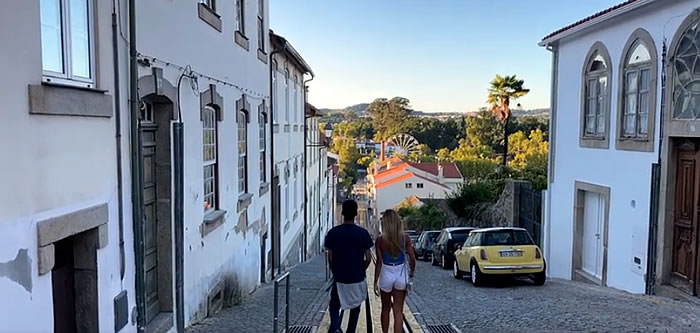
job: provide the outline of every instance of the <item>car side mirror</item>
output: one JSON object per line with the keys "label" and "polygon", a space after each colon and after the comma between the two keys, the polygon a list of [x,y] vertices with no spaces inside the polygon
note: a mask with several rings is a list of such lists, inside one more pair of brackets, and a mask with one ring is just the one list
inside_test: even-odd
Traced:
{"label": "car side mirror", "polygon": [[462,248],[462,244],[456,244],[454,248],[456,249],[454,250],[461,250]]}

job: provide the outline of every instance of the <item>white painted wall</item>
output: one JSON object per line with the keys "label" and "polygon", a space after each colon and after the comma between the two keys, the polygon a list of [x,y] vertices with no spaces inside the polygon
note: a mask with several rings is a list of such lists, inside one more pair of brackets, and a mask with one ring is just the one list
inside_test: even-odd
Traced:
{"label": "white painted wall", "polygon": [[[680,23],[699,3],[695,1],[667,2],[637,11],[603,25],[592,31],[561,42],[558,83],[557,115],[554,170],[554,181],[548,192],[551,197],[550,238],[552,250],[548,259],[548,265],[552,276],[571,279],[574,203],[574,182],[579,181],[611,187],[607,267],[607,286],[642,294],[645,288],[646,256],[649,217],[651,164],[658,158],[658,144],[652,153],[621,151],[615,149],[616,130],[618,122],[616,118],[619,83],[619,65],[623,56],[623,48],[633,31],[640,27],[646,29],[654,39],[660,63],[663,38],[670,42]],[[610,149],[588,149],[579,147],[581,76],[586,54],[596,41],[601,41],[606,45],[612,60],[612,86],[610,120],[611,136]],[[657,84],[657,102],[656,141],[658,143],[661,84]],[[642,263],[641,267],[633,263],[633,257],[639,257]],[[659,63],[659,83],[662,68]]]}
{"label": "white painted wall", "polygon": [[[281,260],[284,267],[303,260],[299,257],[303,252],[304,212],[304,167],[303,163],[304,153],[304,118],[303,75],[300,69],[281,52],[273,56],[278,67],[274,74],[276,78],[276,100],[273,121],[276,128],[274,135],[275,145],[274,160],[280,176],[280,185],[281,253]],[[285,81],[285,69],[289,70],[289,81]],[[289,168],[289,178],[285,180],[285,168]],[[295,74],[298,79],[296,83],[296,90],[294,80]],[[288,99],[285,90],[288,86]],[[296,174],[294,168],[295,162],[297,166]],[[287,210],[286,199],[289,203]],[[287,185],[288,191],[284,192]],[[288,198],[284,197],[287,192]]]}
{"label": "white painted wall", "polygon": [[[198,17],[198,1],[180,2],[155,0],[137,2],[138,49],[143,55],[162,60],[153,64],[163,69],[163,77],[176,86],[182,70],[175,66],[167,66],[163,61],[183,67],[188,65],[198,72],[238,86],[245,91],[202,77],[198,79],[199,91],[194,93],[188,80],[184,80],[180,94],[180,103],[184,125],[185,148],[184,184],[185,188],[185,259],[184,289],[185,301],[185,319],[188,326],[201,317],[208,294],[216,284],[226,278],[235,277],[244,295],[256,288],[260,279],[260,232],[253,226],[260,221],[264,209],[267,226],[271,225],[269,192],[259,196],[260,176],[259,163],[258,106],[265,99],[269,105],[269,77],[268,66],[257,58],[257,32],[256,24],[257,2],[247,0],[245,30],[250,43],[250,52],[234,42],[235,13],[233,1],[217,1],[217,10],[223,22],[223,32],[219,32]],[[224,101],[223,120],[218,125],[219,209],[226,210],[225,223],[204,237],[200,233],[203,215],[202,123],[200,119],[200,93],[208,89],[209,84],[215,84]],[[237,213],[238,188],[236,103],[245,92],[250,103],[248,131],[248,188],[253,197],[251,205],[243,212]],[[239,226],[239,218],[246,213],[249,228]],[[141,67],[139,72],[141,76],[150,74],[150,68]]]}
{"label": "white painted wall", "polygon": [[[27,249],[31,260],[30,267],[31,286],[28,290],[6,277],[0,277],[0,321],[3,330],[15,332],[48,332],[53,330],[53,309],[51,273],[39,276],[37,252],[37,221],[62,215],[106,202],[109,207],[108,223],[109,243],[105,248],[97,250],[99,323],[100,331],[114,331],[113,298],[124,289],[128,292],[129,310],[134,306],[134,270],[130,197],[128,134],[128,120],[126,108],[122,109],[123,116],[124,218],[126,265],[125,280],[120,280],[118,229],[116,144],[114,118],[99,118],[35,115],[29,115],[28,84],[41,84],[42,73],[39,1],[10,0],[2,5],[12,9],[0,11],[0,69],[5,77],[0,83],[0,153],[0,264],[14,259],[19,249]],[[111,96],[114,91],[113,83],[111,23],[112,2],[98,1],[95,8],[96,24],[97,84],[97,88],[106,90]],[[135,332],[135,327],[129,322],[122,332]],[[122,71],[126,72],[126,58],[121,58]],[[122,106],[127,106],[127,96],[123,95]]]}
{"label": "white painted wall", "polygon": [[[379,214],[388,209],[393,209],[404,200],[412,195],[415,195],[420,198],[429,198],[432,194],[432,198],[441,199],[445,198],[448,190],[441,186],[418,177],[411,177],[401,181],[382,187],[376,189],[377,194],[376,197],[378,212]],[[417,188],[417,183],[425,184],[423,189]],[[406,188],[406,184],[410,184],[413,184],[411,189]]]}

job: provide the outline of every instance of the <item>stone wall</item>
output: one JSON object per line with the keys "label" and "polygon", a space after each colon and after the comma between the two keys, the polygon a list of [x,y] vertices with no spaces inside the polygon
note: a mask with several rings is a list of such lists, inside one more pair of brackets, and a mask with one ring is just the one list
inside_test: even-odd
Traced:
{"label": "stone wall", "polygon": [[467,222],[465,225],[477,227],[492,227],[519,226],[519,194],[521,189],[531,187],[530,183],[526,181],[514,180],[507,180],[503,191],[496,203],[482,206],[475,215],[476,217]]}

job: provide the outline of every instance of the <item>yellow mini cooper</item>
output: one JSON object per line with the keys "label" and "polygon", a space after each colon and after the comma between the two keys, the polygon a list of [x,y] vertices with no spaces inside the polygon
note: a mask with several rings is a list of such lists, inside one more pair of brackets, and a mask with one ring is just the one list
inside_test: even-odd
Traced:
{"label": "yellow mini cooper", "polygon": [[496,228],[479,229],[472,231],[464,242],[455,253],[455,259],[453,267],[454,278],[460,279],[465,275],[469,275],[474,286],[480,286],[491,276],[499,275],[528,276],[534,281],[535,285],[544,285],[546,278],[545,261],[539,247],[535,244],[527,231],[521,228],[502,227]]}

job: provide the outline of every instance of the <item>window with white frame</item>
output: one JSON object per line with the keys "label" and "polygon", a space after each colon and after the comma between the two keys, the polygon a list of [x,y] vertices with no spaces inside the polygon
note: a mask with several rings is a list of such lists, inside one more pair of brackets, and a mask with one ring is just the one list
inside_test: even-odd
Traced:
{"label": "window with white frame", "polygon": [[417,183],[416,186],[418,188],[422,188],[420,189],[424,188],[424,184],[422,183]]}
{"label": "window with white frame", "polygon": [[260,182],[263,183],[266,181],[266,131],[267,115],[265,101],[263,101],[260,106],[259,113],[258,121],[259,131],[259,156],[260,178]]}
{"label": "window with white frame", "polygon": [[297,208],[299,204],[298,197],[299,188],[298,187],[298,163],[296,158],[295,157],[294,168],[294,182],[293,193],[294,191],[293,197],[294,201],[293,199],[294,210],[296,211]]}
{"label": "window with white frame", "polygon": [[627,137],[646,138],[649,133],[648,122],[650,103],[649,104],[651,82],[652,78],[651,73],[651,56],[647,47],[639,40],[637,40],[628,54],[625,64],[625,70],[623,102],[624,115],[622,136]]}
{"label": "window with white frame", "polygon": [[218,209],[218,189],[217,150],[217,127],[216,110],[210,106],[204,106],[202,113],[203,139],[203,173],[204,195],[204,213]]}
{"label": "window with white frame", "polygon": [[289,84],[290,86],[289,77],[289,70],[285,68],[285,74],[284,72],[285,78],[284,78],[285,100],[285,122],[288,124],[290,120],[290,114],[289,116],[290,108],[290,90]]}
{"label": "window with white frame", "polygon": [[264,0],[258,0],[258,9],[257,22],[258,44],[258,49],[262,51],[265,51],[265,47],[264,20]]}
{"label": "window with white frame", "polygon": [[406,183],[405,186],[406,189],[411,189],[412,187],[412,183]]}
{"label": "window with white frame", "polygon": [[247,153],[247,128],[248,118],[246,110],[239,110],[237,115],[238,131],[238,187],[239,193],[248,193]]}
{"label": "window with white frame", "polygon": [[284,191],[285,203],[285,216],[287,220],[290,220],[290,211],[289,184],[289,167],[288,163],[285,167],[285,177],[284,175],[285,181],[285,187]]}
{"label": "window with white frame", "polygon": [[72,84],[76,84],[87,87],[93,87],[95,82],[94,73],[95,56],[94,52],[93,19],[92,21],[93,4],[92,0],[40,0],[41,44],[42,48],[42,66],[45,81]]}
{"label": "window with white frame", "polygon": [[236,30],[241,34],[245,35],[245,0],[235,0],[236,9],[236,21],[237,25]]}
{"label": "window with white frame", "polygon": [[610,99],[609,93],[610,89],[611,65],[607,51],[601,43],[596,43],[590,51],[586,63],[583,90],[584,102],[583,100],[582,133],[582,139],[593,139],[604,143],[597,148],[607,148],[608,127],[609,121]]}
{"label": "window with white frame", "polygon": [[271,106],[273,109],[273,120],[276,125],[278,121],[279,107],[280,103],[278,99],[278,80],[277,75],[278,77],[277,63],[273,61],[272,80],[272,93],[271,91],[272,101]]}
{"label": "window with white frame", "polygon": [[298,124],[298,95],[298,76],[294,74],[293,87],[293,100],[294,104],[293,113],[293,123]]}

